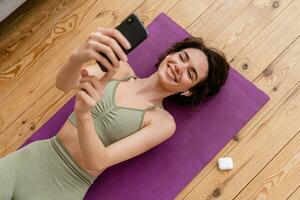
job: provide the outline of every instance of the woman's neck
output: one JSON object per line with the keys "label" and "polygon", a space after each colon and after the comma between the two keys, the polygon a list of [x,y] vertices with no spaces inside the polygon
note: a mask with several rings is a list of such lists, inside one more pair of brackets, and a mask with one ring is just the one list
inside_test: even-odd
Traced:
{"label": "woman's neck", "polygon": [[144,78],[140,78],[135,80],[136,86],[137,95],[140,95],[144,97],[150,102],[155,105],[161,105],[164,98],[173,94],[176,94],[169,91],[163,87],[159,80],[157,72],[156,72],[151,75],[151,76]]}

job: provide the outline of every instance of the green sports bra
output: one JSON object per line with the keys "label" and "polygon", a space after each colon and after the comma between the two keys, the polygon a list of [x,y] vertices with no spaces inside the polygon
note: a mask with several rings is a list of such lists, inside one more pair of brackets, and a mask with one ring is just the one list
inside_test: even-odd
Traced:
{"label": "green sports bra", "polygon": [[[141,129],[142,124],[145,112],[152,109],[156,107],[163,107],[160,105],[154,105],[144,109],[130,108],[117,106],[115,103],[115,92],[117,87],[121,81],[127,81],[132,77],[136,79],[137,78],[133,76],[129,76],[124,78],[120,80],[111,80],[105,85],[104,90],[104,94],[101,99],[96,104],[92,111],[91,111],[96,132],[99,137],[105,146],[107,146],[124,138],[132,134]],[[74,110],[68,118],[77,128],[76,116]]]}

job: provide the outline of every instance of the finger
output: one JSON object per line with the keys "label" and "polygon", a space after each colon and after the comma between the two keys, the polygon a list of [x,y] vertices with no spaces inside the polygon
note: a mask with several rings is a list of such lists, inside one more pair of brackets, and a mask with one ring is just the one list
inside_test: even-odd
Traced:
{"label": "finger", "polygon": [[90,40],[89,43],[89,44],[93,49],[97,51],[105,54],[112,63],[114,66],[118,66],[119,64],[118,60],[115,54],[111,48],[110,47],[100,43],[94,40]]}
{"label": "finger", "polygon": [[98,61],[108,69],[109,71],[114,70],[114,68],[110,62],[103,56],[94,50],[91,50],[90,55],[91,53],[91,58],[92,58]]}
{"label": "finger", "polygon": [[77,92],[77,96],[80,98],[81,98],[82,101],[90,107],[94,107],[96,104],[96,100],[95,100],[88,95],[85,91],[80,90]]}
{"label": "finger", "polygon": [[96,76],[86,76],[88,77],[84,77],[80,79],[80,83],[89,82],[90,82],[97,91],[101,91],[101,87],[102,88],[100,83]]}
{"label": "finger", "polygon": [[127,61],[129,61],[128,60],[127,56],[123,50],[120,46],[120,44],[118,44],[116,40],[103,34],[99,32],[94,32],[96,33],[92,33],[92,38],[111,47],[113,50],[117,55],[120,60]]}
{"label": "finger", "polygon": [[87,92],[87,94],[97,101],[100,99],[100,95],[98,91],[94,88],[90,82],[85,82],[81,84],[80,83],[79,88]]}
{"label": "finger", "polygon": [[126,49],[130,49],[131,47],[130,43],[129,42],[119,30],[115,29],[107,28],[103,28],[101,27],[96,30],[100,32],[101,32],[101,33],[109,36],[114,38]]}

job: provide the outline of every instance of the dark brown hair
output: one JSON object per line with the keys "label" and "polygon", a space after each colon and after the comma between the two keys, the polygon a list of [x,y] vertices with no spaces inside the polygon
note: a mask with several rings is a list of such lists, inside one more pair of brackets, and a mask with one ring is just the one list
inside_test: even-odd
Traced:
{"label": "dark brown hair", "polygon": [[224,85],[227,78],[230,65],[227,61],[224,53],[214,48],[206,46],[201,38],[197,37],[188,37],[179,42],[176,43],[166,50],[160,57],[158,63],[154,66],[157,68],[167,55],[175,53],[187,48],[193,48],[201,50],[205,54],[207,58],[208,64],[208,74],[206,78],[191,88],[190,89],[192,95],[187,97],[187,96],[180,95],[180,93],[175,94],[168,97],[167,98],[175,99],[179,104],[183,105],[190,104],[193,108],[200,103],[205,100],[207,96],[211,96],[218,93],[222,85]]}

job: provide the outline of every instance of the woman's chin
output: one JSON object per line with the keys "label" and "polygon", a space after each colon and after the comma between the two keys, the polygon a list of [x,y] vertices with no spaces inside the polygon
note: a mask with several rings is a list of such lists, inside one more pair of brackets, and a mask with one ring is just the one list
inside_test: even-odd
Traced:
{"label": "woman's chin", "polygon": [[161,76],[160,78],[160,82],[163,88],[167,89],[166,90],[174,92],[177,91],[177,87],[178,87],[177,83],[165,76]]}

